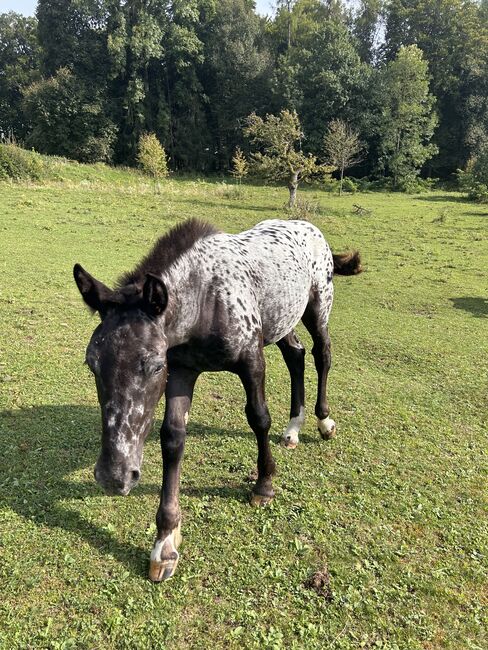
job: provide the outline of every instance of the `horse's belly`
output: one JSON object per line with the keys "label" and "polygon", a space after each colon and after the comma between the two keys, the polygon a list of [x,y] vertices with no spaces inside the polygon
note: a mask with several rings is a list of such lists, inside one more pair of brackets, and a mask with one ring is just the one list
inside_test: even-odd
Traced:
{"label": "horse's belly", "polygon": [[309,288],[305,286],[301,292],[290,295],[281,295],[270,301],[265,307],[261,315],[262,323],[263,340],[265,345],[271,344],[276,342],[291,332],[303,315],[309,299]]}

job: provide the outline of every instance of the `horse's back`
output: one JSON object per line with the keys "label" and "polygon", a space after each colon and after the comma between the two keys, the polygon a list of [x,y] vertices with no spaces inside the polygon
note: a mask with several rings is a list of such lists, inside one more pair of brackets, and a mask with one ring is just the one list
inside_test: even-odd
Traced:
{"label": "horse's back", "polygon": [[250,286],[260,318],[264,342],[269,343],[275,342],[290,332],[302,316],[313,291],[325,291],[330,283],[330,294],[332,298],[332,284],[333,261],[331,251],[320,230],[311,224],[303,221],[268,220],[260,223],[251,229],[237,235],[230,235],[235,253],[242,259],[245,266],[251,269]]}

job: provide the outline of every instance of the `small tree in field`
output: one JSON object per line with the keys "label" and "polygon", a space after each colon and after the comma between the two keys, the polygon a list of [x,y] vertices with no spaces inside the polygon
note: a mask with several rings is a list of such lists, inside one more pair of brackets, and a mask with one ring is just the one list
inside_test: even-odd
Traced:
{"label": "small tree in field", "polygon": [[364,149],[364,144],[360,141],[358,133],[351,128],[343,121],[339,119],[335,119],[330,122],[328,130],[324,137],[323,144],[329,162],[340,171],[340,179],[339,194],[342,194],[344,171],[358,163],[363,159],[362,153]]}
{"label": "small tree in field", "polygon": [[164,178],[168,176],[168,171],[166,155],[164,148],[159,141],[155,134],[151,133],[142,135],[139,141],[138,153],[137,160],[139,165],[144,172],[156,179]]}
{"label": "small tree in field", "polygon": [[304,136],[296,111],[282,110],[278,116],[267,114],[264,120],[254,113],[248,116],[246,125],[243,130],[244,135],[250,139],[251,143],[260,147],[261,151],[252,154],[252,171],[270,180],[277,181],[286,181],[290,195],[288,204],[290,208],[294,206],[299,183],[322,171],[326,171],[324,167],[317,164],[316,157],[310,154],[306,155],[299,148],[300,143]]}
{"label": "small tree in field", "polygon": [[246,159],[241,149],[238,146],[235,151],[234,155],[232,159],[232,165],[231,172],[232,176],[236,179],[239,185],[241,184],[242,178],[248,174],[248,164]]}
{"label": "small tree in field", "polygon": [[469,160],[464,171],[458,169],[458,179],[461,190],[467,193],[469,198],[479,202],[488,203],[488,145],[480,150],[477,156]]}

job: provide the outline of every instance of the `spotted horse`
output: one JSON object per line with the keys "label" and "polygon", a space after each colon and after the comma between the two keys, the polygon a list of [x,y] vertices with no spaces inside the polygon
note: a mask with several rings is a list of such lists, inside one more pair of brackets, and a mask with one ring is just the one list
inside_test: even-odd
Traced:
{"label": "spotted horse", "polygon": [[325,440],[335,434],[336,424],[330,417],[326,393],[327,376],[331,363],[330,342],[327,325],[333,299],[333,274],[353,275],[362,271],[358,252],[333,255],[319,229],[304,221],[267,220],[240,234],[226,234],[199,220],[191,220],[177,226],[160,239],[133,271],[123,275],[112,290],[75,264],[74,277],[85,303],[102,317],[86,349],[86,363],[94,375],[102,414],[101,452],[95,467],[95,479],[108,494],[127,495],[140,479],[144,442],[150,429],[157,404],[165,392],[166,407],[160,435],[163,466],[162,490],[156,518],[157,536],[151,553],[149,576],[155,583],[173,576],[179,559],[180,528],[179,481],[188,418],[196,379],[204,371],[229,371],[238,375],[246,392],[245,414],[258,442],[257,479],[251,493],[251,504],[262,505],[274,497],[272,479],[275,469],[268,438],[271,421],[265,398],[265,363],[263,347],[276,342],[291,375],[291,400],[290,421],[281,441],[285,447],[295,448],[304,418],[304,349],[293,329],[301,319],[313,339],[312,353],[319,378],[315,411],[319,431]]}

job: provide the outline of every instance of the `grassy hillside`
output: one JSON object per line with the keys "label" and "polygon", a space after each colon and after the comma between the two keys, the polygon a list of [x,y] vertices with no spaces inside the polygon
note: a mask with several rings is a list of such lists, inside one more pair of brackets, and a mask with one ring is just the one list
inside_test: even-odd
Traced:
{"label": "grassy hillside", "polygon": [[[169,582],[155,586],[146,579],[161,475],[157,422],[146,446],[142,484],[127,498],[104,497],[93,481],[93,467],[99,450],[100,420],[94,383],[83,363],[85,346],[96,322],[83,307],[70,273],[76,260],[107,284],[136,262],[160,233],[189,216],[202,216],[226,231],[239,232],[262,219],[282,217],[286,189],[246,186],[241,197],[222,183],[174,178],[157,187],[135,173],[59,163],[56,180],[37,185],[0,184],[0,412],[0,648],[204,649],[208,648],[385,649],[486,649],[486,436],[488,356],[488,209],[466,202],[454,194],[334,196],[311,189],[301,194],[321,207],[313,219],[337,252],[353,246],[362,250],[366,271],[361,277],[335,279],[336,298],[330,325],[334,355],[329,397],[339,428],[337,439],[325,443],[315,430],[313,407],[316,379],[309,353],[306,372],[308,416],[299,447],[293,453],[276,444],[288,418],[289,379],[277,348],[267,348],[267,391],[272,418],[273,450],[278,467],[276,500],[266,509],[249,508],[247,477],[255,464],[256,448],[243,411],[243,392],[236,378],[226,374],[204,375],[198,384],[189,427],[182,482],[183,542],[177,575]],[[307,580],[319,570],[326,584],[314,590]],[[354,202],[372,212],[361,217],[352,213]],[[310,351],[310,341],[300,327],[300,335]]]}

